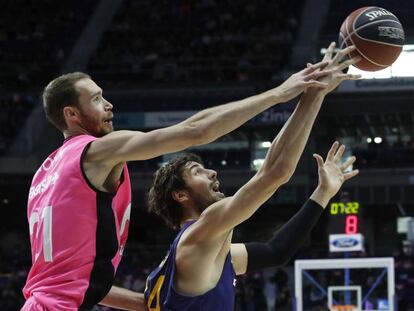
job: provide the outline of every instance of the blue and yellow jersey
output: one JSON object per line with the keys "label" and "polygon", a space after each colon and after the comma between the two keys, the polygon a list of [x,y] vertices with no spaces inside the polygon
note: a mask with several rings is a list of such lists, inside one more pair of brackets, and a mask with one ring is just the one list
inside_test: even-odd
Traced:
{"label": "blue and yellow jersey", "polygon": [[209,310],[220,311],[234,311],[235,291],[234,284],[235,274],[231,260],[230,251],[227,256],[223,267],[223,271],[216,287],[201,295],[190,297],[181,295],[174,290],[175,258],[177,245],[182,234],[193,222],[188,222],[183,227],[175,239],[166,257],[156,269],[151,272],[147,279],[146,288],[144,294],[147,306],[149,311],[205,311]]}

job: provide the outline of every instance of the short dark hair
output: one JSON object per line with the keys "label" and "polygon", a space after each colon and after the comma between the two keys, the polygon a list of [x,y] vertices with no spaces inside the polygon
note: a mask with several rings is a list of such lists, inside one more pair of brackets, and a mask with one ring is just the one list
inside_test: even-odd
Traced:
{"label": "short dark hair", "polygon": [[82,79],[90,79],[90,76],[81,72],[74,72],[59,76],[53,80],[44,88],[43,95],[43,105],[46,116],[51,123],[57,127],[61,131],[67,128],[67,126],[63,114],[63,108],[67,106],[78,106],[79,102],[79,95],[74,86],[76,82]]}
{"label": "short dark hair", "polygon": [[148,205],[149,211],[159,215],[166,223],[168,227],[175,229],[179,229],[182,216],[182,210],[181,206],[172,196],[173,191],[185,189],[185,182],[182,175],[184,166],[189,162],[192,161],[203,164],[201,158],[197,155],[191,153],[187,153],[175,158],[157,170],[154,175],[154,181],[148,195]]}

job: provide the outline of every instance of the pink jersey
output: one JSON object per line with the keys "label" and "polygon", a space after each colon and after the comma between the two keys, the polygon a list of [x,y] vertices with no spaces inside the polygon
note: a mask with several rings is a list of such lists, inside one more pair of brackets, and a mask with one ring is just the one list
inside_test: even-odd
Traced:
{"label": "pink jersey", "polygon": [[46,159],[33,178],[28,201],[28,215],[32,254],[32,265],[23,293],[28,300],[27,305],[35,303],[42,305],[48,310],[89,310],[104,298],[110,289],[127,239],[131,204],[131,190],[128,170],[125,164],[120,184],[115,195],[97,190],[87,181],[82,168],[82,157],[90,143],[97,138],[87,135],[80,135],[69,139]]}

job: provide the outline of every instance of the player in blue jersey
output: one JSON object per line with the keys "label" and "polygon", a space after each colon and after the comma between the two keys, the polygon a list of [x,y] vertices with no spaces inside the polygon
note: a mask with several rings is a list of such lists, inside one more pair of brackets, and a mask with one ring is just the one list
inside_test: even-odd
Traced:
{"label": "player in blue jersey", "polygon": [[226,198],[220,190],[220,185],[215,171],[205,168],[199,158],[193,155],[182,156],[171,161],[156,172],[154,183],[149,194],[149,209],[161,216],[170,227],[182,229],[174,241],[166,258],[148,277],[145,298],[149,310],[177,310],[181,311],[200,310],[229,311],[234,310],[234,276],[250,271],[283,264],[293,255],[319,218],[329,201],[337,192],[344,181],[358,174],[357,170],[346,172],[356,159],[352,156],[341,165],[342,156],[345,148],[335,141],[324,162],[320,155],[314,154],[318,165],[319,183],[310,198],[293,218],[266,243],[245,243],[232,244],[231,240],[234,227],[246,220],[282,185],[290,179],[301,156],[315,119],[325,95],[336,87],[342,80],[354,77],[342,73],[344,66],[359,61],[355,58],[340,65],[340,60],[348,50],[340,51],[332,60],[333,48],[332,44],[324,58],[329,62],[328,69],[332,70],[331,74],[320,80],[329,86],[322,90],[310,89],[304,94],[292,115],[272,143],[262,167],[235,195]]}

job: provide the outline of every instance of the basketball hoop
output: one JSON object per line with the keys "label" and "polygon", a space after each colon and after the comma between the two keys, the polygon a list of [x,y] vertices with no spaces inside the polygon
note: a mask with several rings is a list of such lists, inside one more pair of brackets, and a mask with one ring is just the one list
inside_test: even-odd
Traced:
{"label": "basketball hoop", "polygon": [[353,305],[332,305],[330,309],[332,311],[356,311],[358,310],[357,306]]}

